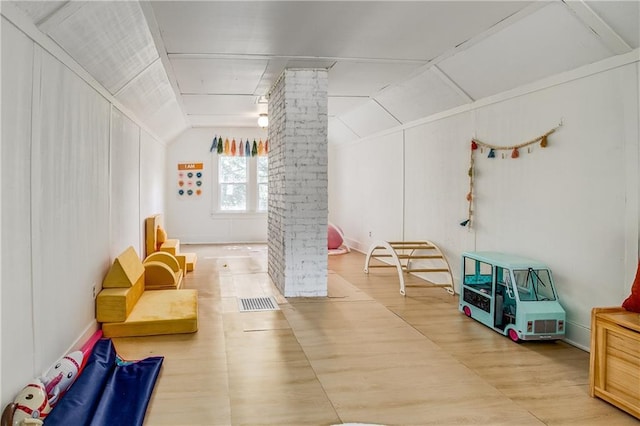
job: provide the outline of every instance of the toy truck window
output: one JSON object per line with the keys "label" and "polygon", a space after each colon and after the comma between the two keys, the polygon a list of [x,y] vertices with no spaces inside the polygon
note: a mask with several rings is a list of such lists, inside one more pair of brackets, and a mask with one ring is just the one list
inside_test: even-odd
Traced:
{"label": "toy truck window", "polygon": [[556,300],[551,281],[551,277],[549,271],[545,269],[537,269],[529,268],[525,270],[514,270],[514,275],[519,298],[522,301],[543,301]]}
{"label": "toy truck window", "polygon": [[492,280],[492,265],[473,259],[465,257],[464,260],[464,284],[484,293],[491,294]]}

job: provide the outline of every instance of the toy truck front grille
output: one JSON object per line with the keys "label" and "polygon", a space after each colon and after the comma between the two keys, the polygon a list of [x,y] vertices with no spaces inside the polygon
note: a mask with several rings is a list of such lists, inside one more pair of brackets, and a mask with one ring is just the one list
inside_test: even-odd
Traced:
{"label": "toy truck front grille", "polygon": [[557,332],[557,320],[534,320],[534,333],[539,334],[553,334]]}

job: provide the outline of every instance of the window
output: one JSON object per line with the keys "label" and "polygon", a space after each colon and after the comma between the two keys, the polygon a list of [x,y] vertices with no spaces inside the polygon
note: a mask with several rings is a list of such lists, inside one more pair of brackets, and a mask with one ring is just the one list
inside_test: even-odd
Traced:
{"label": "window", "polygon": [[220,156],[218,172],[219,180],[219,209],[225,211],[242,211],[247,209],[247,175],[247,159],[243,157],[236,157]]}
{"label": "window", "polygon": [[264,156],[256,157],[244,157],[217,155],[218,181],[217,207],[213,209],[219,212],[266,212],[268,196],[268,157]]}

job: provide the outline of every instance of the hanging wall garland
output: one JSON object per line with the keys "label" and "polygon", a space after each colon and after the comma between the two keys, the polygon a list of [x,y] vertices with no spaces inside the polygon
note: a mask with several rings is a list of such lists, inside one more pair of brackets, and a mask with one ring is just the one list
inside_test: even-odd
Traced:
{"label": "hanging wall garland", "polygon": [[[511,151],[510,157],[514,159],[519,158],[520,154],[519,150],[526,147],[530,153],[530,146],[540,142],[540,147],[545,148],[548,144],[548,136],[555,132],[562,125],[562,121],[558,126],[535,138],[519,144],[508,146],[500,146],[491,144],[472,138],[470,146],[470,164],[468,172],[469,180],[469,190],[466,196],[468,203],[468,209],[467,218],[459,224],[464,227],[468,226],[470,229],[472,224],[473,208],[475,167],[474,164],[474,154],[479,148],[482,153],[484,149],[489,149],[488,158],[496,158],[497,151]],[[506,158],[505,153],[502,152],[502,158]]]}
{"label": "hanging wall garland", "polygon": [[259,142],[254,139],[252,144],[247,137],[246,142],[241,139],[237,143],[234,137],[230,142],[228,138],[223,139],[221,136],[214,136],[210,149],[210,152],[215,152],[219,155],[243,157],[268,156],[269,144],[268,139],[263,142],[261,138]]}

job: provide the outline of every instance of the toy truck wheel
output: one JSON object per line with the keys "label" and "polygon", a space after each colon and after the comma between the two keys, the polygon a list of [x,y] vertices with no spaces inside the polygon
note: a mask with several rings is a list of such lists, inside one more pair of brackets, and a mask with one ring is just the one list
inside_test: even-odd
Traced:
{"label": "toy truck wheel", "polygon": [[465,306],[463,309],[464,314],[468,317],[471,317],[471,308],[470,310],[469,306]]}
{"label": "toy truck wheel", "polygon": [[509,338],[513,341],[517,343],[520,341],[520,340],[517,333],[515,329],[509,329],[508,334]]}

